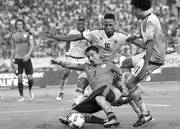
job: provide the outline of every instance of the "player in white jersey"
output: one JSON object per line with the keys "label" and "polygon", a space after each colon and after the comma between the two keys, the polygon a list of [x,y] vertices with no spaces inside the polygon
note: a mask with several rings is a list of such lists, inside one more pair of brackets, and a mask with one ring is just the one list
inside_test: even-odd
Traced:
{"label": "player in white jersey", "polygon": [[[104,56],[106,55],[110,55],[108,59],[113,59],[114,55],[115,55],[117,50],[119,50],[119,48],[125,44],[126,44],[126,40],[128,36],[128,35],[126,32],[122,31],[116,31],[115,28],[115,16],[112,14],[105,14],[103,21],[103,28],[99,30],[95,30],[88,32],[84,32],[81,34],[62,35],[56,36],[48,34],[47,33],[43,34],[44,36],[55,39],[62,41],[74,41],[81,40],[85,39],[89,41],[94,45],[100,46],[102,52]],[[119,81],[115,81],[113,82],[117,82]]]}
{"label": "player in white jersey", "polygon": [[139,37],[133,36],[131,36],[126,40],[132,43],[145,49],[146,50],[145,55],[142,60],[141,58],[138,63],[135,67],[128,79],[126,85],[129,90],[129,94],[136,104],[140,110],[141,111],[141,115],[139,118],[133,125],[135,127],[139,126],[153,119],[150,113],[146,108],[145,105],[142,100],[140,91],[138,89],[136,85],[140,82],[146,77],[150,74],[156,69],[163,65],[165,60],[165,45],[164,36],[161,28],[160,23],[156,16],[151,12],[151,0],[131,0],[132,10],[132,12],[136,17],[137,18],[141,20],[141,30],[142,40],[139,40]]}
{"label": "player in white jersey", "polygon": [[115,23],[115,16],[112,14],[107,14],[104,16],[103,23],[103,29],[88,31],[90,32],[84,32],[80,34],[74,34],[62,35],[56,36],[45,33],[42,34],[45,36],[51,38],[56,39],[60,41],[65,41],[69,42],[74,41],[81,40],[85,39],[92,43],[93,45],[97,45],[103,48],[105,53],[104,52],[105,56],[107,53],[108,55],[112,53],[114,54],[115,53],[114,51],[118,50],[120,47],[126,43],[126,38],[127,40],[128,35],[126,32],[122,31],[116,31],[115,28],[116,24]]}
{"label": "player in white jersey", "polygon": [[[70,42],[70,46],[69,50],[66,54],[66,56],[65,61],[68,62],[74,63],[83,64],[87,61],[87,59],[84,54],[85,48],[90,44],[85,40],[78,40],[80,41],[68,42],[69,44]],[[78,104],[81,100],[83,96],[83,94],[85,87],[89,84],[86,78],[86,73],[81,71],[76,71],[76,72],[78,76],[77,86],[75,90],[75,96],[73,104]],[[64,84],[66,80],[70,73],[70,69],[66,69],[63,71],[63,75],[60,84],[60,92],[58,96],[57,95],[56,100],[60,101],[63,98],[64,94],[64,90],[63,92],[64,86]],[[69,34],[82,34],[80,33],[85,32],[88,30],[85,30],[85,19],[80,17],[77,21],[76,25],[77,29],[75,30],[70,31]]]}

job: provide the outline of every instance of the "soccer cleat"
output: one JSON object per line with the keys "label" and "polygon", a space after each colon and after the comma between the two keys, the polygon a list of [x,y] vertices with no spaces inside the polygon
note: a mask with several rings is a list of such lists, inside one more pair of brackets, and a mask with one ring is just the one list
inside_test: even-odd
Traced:
{"label": "soccer cleat", "polygon": [[142,125],[149,121],[153,120],[153,118],[151,114],[150,115],[150,111],[149,110],[147,114],[142,114],[138,119],[133,125],[133,127],[137,127]]}
{"label": "soccer cleat", "polygon": [[120,121],[119,123],[116,119],[113,119],[107,122],[103,125],[104,127],[104,128],[117,127],[120,125]]}
{"label": "soccer cleat", "polygon": [[65,93],[61,92],[60,93],[56,98],[57,101],[61,101],[64,96],[64,94]]}
{"label": "soccer cleat", "polygon": [[67,125],[69,125],[69,121],[65,118],[59,118],[59,120],[62,124]]}
{"label": "soccer cleat", "polygon": [[28,99],[29,97],[29,101],[30,100],[34,99],[34,94],[31,92],[29,95]]}
{"label": "soccer cleat", "polygon": [[24,97],[20,97],[22,98],[18,99],[18,102],[22,102],[26,100],[25,99]]}

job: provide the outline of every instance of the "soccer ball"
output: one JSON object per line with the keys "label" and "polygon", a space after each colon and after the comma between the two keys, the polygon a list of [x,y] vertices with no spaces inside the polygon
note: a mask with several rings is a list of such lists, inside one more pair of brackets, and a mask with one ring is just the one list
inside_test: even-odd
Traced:
{"label": "soccer ball", "polygon": [[73,129],[79,129],[84,125],[85,121],[85,119],[83,115],[79,113],[73,113],[69,116],[68,120],[69,122],[69,126]]}

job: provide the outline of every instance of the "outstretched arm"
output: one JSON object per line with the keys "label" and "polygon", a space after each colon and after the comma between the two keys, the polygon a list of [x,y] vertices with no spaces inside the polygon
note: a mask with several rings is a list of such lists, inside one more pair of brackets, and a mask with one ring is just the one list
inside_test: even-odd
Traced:
{"label": "outstretched arm", "polygon": [[68,63],[64,61],[58,60],[51,60],[51,64],[57,64],[65,68],[67,68],[76,70],[85,71],[85,64],[77,64],[68,62]]}
{"label": "outstretched arm", "polygon": [[54,39],[58,41],[67,41],[68,42],[72,41],[83,40],[84,39],[83,34],[76,34],[62,35],[56,35],[58,36],[48,33],[44,33],[40,34],[42,35],[49,38]]}
{"label": "outstretched arm", "polygon": [[127,38],[127,42],[131,43],[143,49],[147,49],[146,48],[144,44],[143,40],[141,40],[141,38],[134,36],[130,36]]}

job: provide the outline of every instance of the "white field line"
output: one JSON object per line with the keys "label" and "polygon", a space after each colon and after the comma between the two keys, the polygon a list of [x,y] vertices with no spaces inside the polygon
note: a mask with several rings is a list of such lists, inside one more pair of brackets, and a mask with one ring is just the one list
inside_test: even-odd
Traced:
{"label": "white field line", "polygon": [[[66,111],[71,109],[67,108],[62,108],[60,109],[39,109],[31,110],[27,110],[21,111],[23,110],[18,110],[14,111],[16,110],[12,111],[0,111],[0,114],[7,114],[22,113],[30,113],[43,112],[47,112],[62,111]],[[170,105],[158,104],[146,104],[147,107],[170,107]],[[124,107],[129,107],[129,105],[125,105],[127,106],[121,106]],[[114,108],[118,108],[120,107],[116,107]]]}

